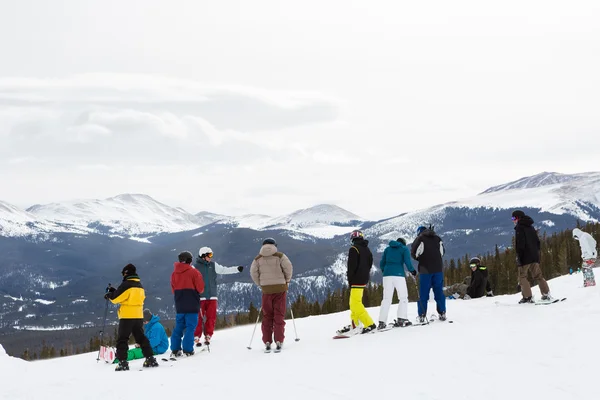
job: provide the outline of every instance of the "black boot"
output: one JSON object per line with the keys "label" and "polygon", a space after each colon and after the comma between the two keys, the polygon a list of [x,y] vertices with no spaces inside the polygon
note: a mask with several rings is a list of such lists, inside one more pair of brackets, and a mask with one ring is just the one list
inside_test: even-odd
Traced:
{"label": "black boot", "polygon": [[412,323],[407,319],[399,318],[394,321],[394,327],[406,327],[412,325]]}
{"label": "black boot", "polygon": [[534,300],[533,302],[532,297],[523,297],[519,302],[519,304],[535,303],[534,302]]}
{"label": "black boot", "polygon": [[156,359],[152,356],[147,358],[146,359],[143,364],[144,369],[145,368],[152,367],[158,367],[159,365]]}
{"label": "black boot", "polygon": [[116,366],[115,371],[128,371],[129,369],[129,365],[128,361],[124,360],[125,361],[119,361],[118,365]]}
{"label": "black boot", "polygon": [[385,322],[381,321],[379,321],[379,325],[377,326],[377,330],[382,330],[386,328],[387,326],[387,324]]}
{"label": "black boot", "polygon": [[363,334],[370,333],[376,330],[378,326],[373,323],[372,325],[363,328],[361,333]]}

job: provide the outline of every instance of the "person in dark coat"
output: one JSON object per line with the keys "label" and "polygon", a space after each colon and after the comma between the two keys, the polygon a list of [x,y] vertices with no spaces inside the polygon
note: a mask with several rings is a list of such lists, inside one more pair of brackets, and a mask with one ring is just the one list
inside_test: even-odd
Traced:
{"label": "person in dark coat", "polygon": [[531,286],[527,278],[528,271],[534,280],[538,282],[543,301],[550,301],[551,299],[549,286],[543,276],[540,264],[540,241],[536,230],[533,226],[534,220],[519,209],[512,212],[512,220],[515,226],[515,248],[517,256],[517,263],[519,270],[519,281],[522,297],[518,304],[533,303]]}
{"label": "person in dark coat", "polygon": [[[347,277],[350,288],[350,296],[349,303],[351,314],[351,325],[346,326],[337,331],[338,334],[345,334],[351,331],[354,333],[368,333],[378,328],[364,306],[362,300],[364,290],[368,283],[370,278],[370,271],[373,264],[373,256],[371,251],[368,246],[368,240],[365,240],[362,231],[356,230],[351,233],[351,241],[352,245],[349,250],[347,268]],[[358,326],[361,322],[363,327]]]}
{"label": "person in dark coat", "polygon": [[486,296],[492,298],[493,294],[488,277],[487,267],[481,265],[481,261],[477,256],[470,259],[469,265],[472,271],[470,283],[464,298],[465,300],[479,298]]}
{"label": "person in dark coat", "polygon": [[443,262],[442,258],[445,253],[445,250],[442,239],[435,233],[433,229],[420,226],[417,230],[417,237],[411,245],[411,256],[419,262],[418,266],[420,286],[419,291],[418,311],[419,315],[419,323],[424,323],[426,316],[430,290],[433,288],[437,311],[441,321],[446,320],[446,299],[443,290],[444,283],[443,268]]}

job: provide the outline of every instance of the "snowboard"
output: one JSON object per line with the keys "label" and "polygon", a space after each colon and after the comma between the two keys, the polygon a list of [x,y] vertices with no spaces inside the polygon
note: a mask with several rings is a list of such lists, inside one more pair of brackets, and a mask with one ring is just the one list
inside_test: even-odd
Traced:
{"label": "snowboard", "polygon": [[588,267],[583,267],[582,270],[583,270],[584,286],[585,287],[595,286],[596,285],[594,273],[592,268]]}
{"label": "snowboard", "polygon": [[116,350],[114,347],[102,346],[100,348],[100,359],[104,360],[107,364],[108,363],[112,364],[114,361],[116,357]]}

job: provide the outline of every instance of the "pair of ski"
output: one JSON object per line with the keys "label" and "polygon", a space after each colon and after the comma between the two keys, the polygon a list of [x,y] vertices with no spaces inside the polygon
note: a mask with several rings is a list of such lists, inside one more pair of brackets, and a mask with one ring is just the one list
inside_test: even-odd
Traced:
{"label": "pair of ski", "polygon": [[[401,327],[396,326],[392,323],[389,323],[385,328],[381,329],[376,329],[365,334],[367,335],[376,333],[385,332],[397,328],[403,329],[416,326],[421,326],[428,325],[436,321],[445,322],[440,320],[433,314],[430,319],[425,322],[421,323],[419,322],[415,322],[410,325],[406,326],[399,326]],[[345,339],[350,338],[354,336],[359,336],[363,333],[357,333],[349,334],[338,334],[332,337],[335,339]],[[449,323],[453,323],[453,320],[444,320]]]}
{"label": "pair of ski", "polygon": [[[566,296],[563,298],[559,298],[553,299],[549,301],[539,300],[540,301],[535,301],[532,303],[524,303],[526,304],[545,305],[549,305],[558,303],[567,300]],[[511,304],[499,302],[498,300],[494,303],[498,306],[521,306],[525,305],[521,303],[511,303]]]}

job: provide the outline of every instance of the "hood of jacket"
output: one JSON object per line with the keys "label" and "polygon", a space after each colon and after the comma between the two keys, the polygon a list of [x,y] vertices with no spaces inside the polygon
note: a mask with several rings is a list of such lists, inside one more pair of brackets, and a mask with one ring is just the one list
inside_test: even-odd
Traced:
{"label": "hood of jacket", "polygon": [[365,239],[359,238],[357,238],[353,240],[352,243],[353,246],[361,246],[365,247],[368,246],[369,241]]}
{"label": "hood of jacket", "polygon": [[534,222],[534,220],[530,217],[526,215],[520,218],[519,219],[517,224],[519,225],[528,226],[532,226]]}
{"label": "hood of jacket", "polygon": [[178,262],[175,262],[174,265],[174,273],[180,274],[183,273],[195,268],[190,264]]}
{"label": "hood of jacket", "polygon": [[262,246],[259,252],[260,255],[264,257],[271,256],[277,252],[278,251],[276,246],[272,244],[266,244]]}
{"label": "hood of jacket", "polygon": [[436,236],[436,234],[432,229],[426,228],[421,234],[421,235],[428,236],[433,237],[431,236]]}
{"label": "hood of jacket", "polygon": [[157,315],[153,315],[150,320],[146,326],[149,328],[150,327],[156,323],[160,321],[160,317]]}
{"label": "hood of jacket", "polygon": [[394,240],[393,240],[388,243],[389,247],[396,248],[405,247],[402,243]]}
{"label": "hood of jacket", "polygon": [[577,228],[575,228],[574,230],[573,228],[572,234],[574,239],[578,240],[582,237],[583,231]]}

